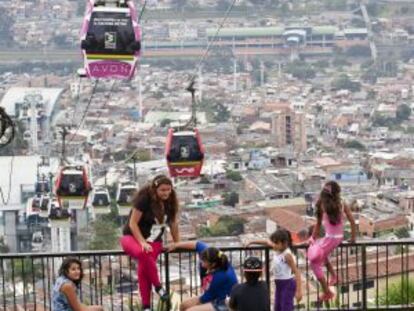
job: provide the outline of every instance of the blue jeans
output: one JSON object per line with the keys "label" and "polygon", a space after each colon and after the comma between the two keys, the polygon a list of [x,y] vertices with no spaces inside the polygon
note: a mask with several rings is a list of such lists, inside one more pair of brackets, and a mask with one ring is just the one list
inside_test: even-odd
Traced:
{"label": "blue jeans", "polygon": [[226,305],[224,300],[220,300],[216,299],[218,300],[214,300],[211,302],[215,311],[227,311],[229,310]]}

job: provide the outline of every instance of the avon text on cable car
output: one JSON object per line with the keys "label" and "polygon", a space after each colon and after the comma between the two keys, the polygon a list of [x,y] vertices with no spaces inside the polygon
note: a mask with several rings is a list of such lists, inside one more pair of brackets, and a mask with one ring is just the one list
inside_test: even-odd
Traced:
{"label": "avon text on cable car", "polygon": [[88,0],[85,16],[81,31],[81,47],[84,60],[84,76],[91,78],[102,78],[131,79],[134,75],[141,47],[141,30],[138,24],[137,12],[132,0],[120,0],[112,1],[108,0],[102,1]]}

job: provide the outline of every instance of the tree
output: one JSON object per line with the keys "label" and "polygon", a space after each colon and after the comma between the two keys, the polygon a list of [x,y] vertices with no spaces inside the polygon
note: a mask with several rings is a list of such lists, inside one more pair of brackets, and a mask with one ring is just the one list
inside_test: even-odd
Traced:
{"label": "tree", "polygon": [[397,107],[396,116],[397,121],[401,122],[409,119],[411,114],[411,108],[406,104],[402,104]]}
{"label": "tree", "polygon": [[333,59],[332,64],[333,66],[337,67],[350,66],[351,64],[351,63],[347,61],[345,57],[341,55],[337,56]]}
{"label": "tree", "polygon": [[112,250],[117,249],[119,245],[118,241],[119,237],[119,232],[117,224],[111,220],[108,220],[104,218],[99,218],[93,223],[92,228],[92,237],[89,243],[89,250]]}
{"label": "tree", "polygon": [[353,19],[352,17],[351,23],[353,27],[360,28],[364,28],[365,26],[365,21],[360,17],[361,18],[354,17]]}
{"label": "tree", "polygon": [[243,179],[240,173],[236,171],[228,170],[226,173],[226,178],[231,179],[229,180],[235,181],[237,182],[242,180]]}
{"label": "tree", "polygon": [[[255,68],[252,73],[252,78],[255,83],[255,85],[260,86],[262,78],[262,74],[260,68],[255,67]],[[268,75],[267,71],[264,71],[263,74],[263,83],[266,83],[268,79]]]}
{"label": "tree", "polygon": [[167,118],[163,119],[160,123],[160,127],[165,128],[165,127],[169,127],[171,122],[172,122],[172,120]]}
{"label": "tree", "polygon": [[364,71],[362,75],[361,76],[361,80],[368,83],[375,84],[377,82],[378,76],[378,72],[376,70],[372,70],[368,69],[369,70]]}
{"label": "tree", "polygon": [[8,253],[10,249],[9,248],[7,244],[5,243],[4,238],[2,235],[0,238],[0,253]]}
{"label": "tree", "polygon": [[403,227],[398,229],[394,232],[395,234],[399,239],[410,238],[410,234],[408,229],[407,227]]}
{"label": "tree", "polygon": [[211,99],[203,99],[203,101],[199,103],[198,107],[203,111],[206,113],[208,121],[211,122],[216,123],[220,123],[227,122],[230,117],[230,113],[227,107],[222,103],[217,103]]}
{"label": "tree", "polygon": [[319,60],[314,63],[313,62],[313,66],[317,68],[319,70],[325,70],[325,69],[330,67],[330,65],[329,61],[325,60]]}
{"label": "tree", "polygon": [[[144,162],[152,160],[151,159],[151,151],[148,149],[143,149],[136,151],[134,155],[135,160],[140,162]],[[131,158],[130,163],[133,163],[133,158]]]}
{"label": "tree", "polygon": [[303,80],[306,80],[314,78],[316,74],[315,70],[308,64],[304,61],[296,60],[286,66],[286,72],[290,74],[296,78]]}
{"label": "tree", "polygon": [[224,199],[223,204],[226,206],[230,206],[235,207],[236,204],[239,203],[239,194],[233,191],[232,192],[228,192],[224,194]]}
{"label": "tree", "polygon": [[348,90],[352,92],[356,92],[360,91],[361,85],[359,82],[355,82],[350,80],[348,76],[345,74],[343,74],[341,75],[332,81],[332,88],[336,90],[340,90],[343,89]]}
{"label": "tree", "polygon": [[[6,280],[13,281],[13,282],[20,281],[24,281],[26,284],[30,282],[34,279],[38,279],[44,276],[41,263],[37,261],[30,258],[23,258],[20,260],[12,260],[11,266],[5,274]],[[23,289],[25,292],[29,290],[27,287]]]}
{"label": "tree", "polygon": [[368,57],[371,55],[371,51],[369,46],[363,45],[356,45],[349,47],[346,51],[346,55],[352,57]]}
{"label": "tree", "polygon": [[377,95],[376,91],[374,90],[369,90],[367,94],[367,99],[375,99]]}
{"label": "tree", "polygon": [[219,218],[216,224],[210,227],[204,226],[198,229],[198,236],[202,237],[215,236],[236,236],[244,233],[244,224],[247,222],[243,218],[230,216],[223,216]]}
{"label": "tree", "polygon": [[376,299],[379,305],[383,306],[388,305],[406,305],[414,303],[414,280],[410,279],[406,276],[404,276],[403,279],[396,282],[390,285],[387,291],[379,294]]}
{"label": "tree", "polygon": [[208,177],[207,177],[203,175],[204,176],[201,176],[199,183],[202,184],[211,184],[211,183]]}
{"label": "tree", "polygon": [[375,114],[373,118],[373,126],[380,127],[391,127],[395,125],[395,119],[393,118],[383,116],[379,114]]}
{"label": "tree", "polygon": [[366,150],[365,144],[364,146],[361,142],[360,142],[356,140],[352,140],[345,143],[345,148],[357,149],[358,150],[362,151]]}

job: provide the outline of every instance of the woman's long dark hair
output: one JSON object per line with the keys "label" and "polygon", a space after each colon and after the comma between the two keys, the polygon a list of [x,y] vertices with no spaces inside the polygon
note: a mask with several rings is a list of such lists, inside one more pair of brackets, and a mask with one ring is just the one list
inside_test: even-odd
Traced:
{"label": "woman's long dark hair", "polygon": [[227,256],[218,249],[214,247],[210,247],[206,249],[200,254],[200,256],[201,260],[205,261],[212,265],[214,270],[218,269],[219,270],[227,270],[229,266],[229,262]]}
{"label": "woman's long dark hair", "polygon": [[[79,286],[83,278],[84,274],[83,275],[83,270],[81,262],[77,258],[71,257],[67,257],[69,258],[64,259],[59,269],[58,274],[67,278],[74,282],[77,287]],[[68,273],[69,269],[72,264],[78,264],[80,268],[80,276],[78,280],[73,280],[69,278]]]}
{"label": "woman's long dark hair", "polygon": [[341,189],[338,183],[334,181],[328,181],[324,186],[321,192],[318,200],[316,204],[317,209],[316,214],[318,219],[322,219],[323,212],[325,211],[331,224],[334,225],[338,224],[341,220],[341,211],[342,213],[341,204],[341,199],[340,195]]}
{"label": "woman's long dark hair", "polygon": [[156,191],[161,185],[168,185],[172,187],[171,193],[168,199],[166,200],[164,205],[165,211],[164,211],[167,216],[170,223],[175,221],[178,213],[179,207],[177,196],[172,183],[171,179],[164,175],[159,175],[154,178],[150,184],[148,184],[139,190],[134,197],[132,203],[134,207],[138,207],[141,203],[147,201],[149,198],[151,203],[151,208],[155,216],[158,220],[162,220],[164,216],[161,201],[158,197]]}

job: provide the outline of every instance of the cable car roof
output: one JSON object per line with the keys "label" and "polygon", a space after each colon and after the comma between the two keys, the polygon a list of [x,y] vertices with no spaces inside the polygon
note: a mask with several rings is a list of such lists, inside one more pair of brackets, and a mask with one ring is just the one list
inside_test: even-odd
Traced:
{"label": "cable car roof", "polygon": [[174,131],[173,136],[196,136],[196,133],[193,131],[180,131],[179,132],[175,132]]}
{"label": "cable car roof", "polygon": [[112,7],[94,7],[92,14],[96,12],[103,12],[126,13],[130,11],[130,10],[127,6],[126,8]]}
{"label": "cable car roof", "polygon": [[64,175],[78,175],[83,176],[83,171],[77,170],[65,170],[61,173]]}
{"label": "cable car roof", "polygon": [[108,190],[106,189],[98,188],[94,190],[95,194],[103,194],[101,193],[106,194],[108,193]]}
{"label": "cable car roof", "polygon": [[135,191],[136,187],[137,186],[129,184],[127,185],[123,185],[122,184],[121,189],[134,189]]}

